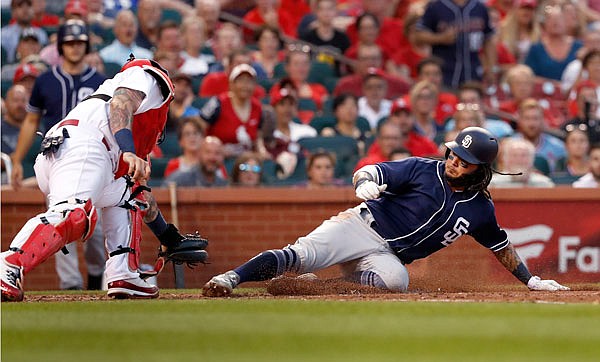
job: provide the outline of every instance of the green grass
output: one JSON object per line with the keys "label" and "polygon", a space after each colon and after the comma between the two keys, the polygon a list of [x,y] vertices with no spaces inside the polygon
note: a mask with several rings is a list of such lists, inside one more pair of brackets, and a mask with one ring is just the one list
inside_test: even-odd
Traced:
{"label": "green grass", "polygon": [[600,353],[600,306],[588,304],[474,303],[367,301],[336,301],[285,299],[232,299],[106,301],[80,302],[2,303],[2,361],[144,361],[366,361],[596,361]]}

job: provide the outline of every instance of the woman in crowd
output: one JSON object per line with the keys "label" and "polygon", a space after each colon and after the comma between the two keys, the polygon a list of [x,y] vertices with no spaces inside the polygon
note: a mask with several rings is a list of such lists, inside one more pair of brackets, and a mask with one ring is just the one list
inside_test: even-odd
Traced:
{"label": "woman in crowd", "polygon": [[262,26],[256,31],[254,39],[258,49],[251,54],[254,67],[261,67],[262,69],[269,79],[272,79],[274,75],[274,70],[276,65],[284,60],[284,53],[280,51],[282,42],[278,29],[267,25]]}
{"label": "woman in crowd", "polygon": [[258,154],[251,152],[245,152],[236,158],[231,173],[231,177],[230,181],[232,186],[251,187],[255,187],[260,185],[263,168],[262,166],[262,162]]}
{"label": "woman in crowd", "polygon": [[535,17],[537,2],[536,0],[518,0],[516,5],[507,15],[502,22],[500,28],[500,39],[508,49],[515,57],[518,63],[524,62],[532,43],[538,43],[541,32],[540,26]]}
{"label": "woman in crowd", "polygon": [[164,175],[165,178],[177,170],[188,171],[199,164],[199,151],[203,136],[203,132],[201,124],[197,117],[186,117],[181,120],[176,132],[179,145],[182,151],[181,155],[168,161]]}
{"label": "woman in crowd", "polygon": [[590,146],[589,138],[587,132],[587,125],[583,124],[576,125],[574,124],[570,124],[566,126],[567,134],[565,140],[565,145],[567,153],[567,157],[560,160],[557,164],[556,175],[563,176],[561,175],[579,177],[589,172],[589,165],[588,154]]}

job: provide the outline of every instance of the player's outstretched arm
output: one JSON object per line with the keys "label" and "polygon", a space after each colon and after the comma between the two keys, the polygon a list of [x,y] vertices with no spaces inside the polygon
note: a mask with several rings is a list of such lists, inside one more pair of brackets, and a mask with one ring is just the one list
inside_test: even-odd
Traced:
{"label": "player's outstretched arm", "polygon": [[531,290],[555,291],[560,290],[569,290],[569,288],[561,285],[553,280],[543,280],[537,276],[532,276],[528,269],[518,255],[512,244],[509,243],[508,246],[494,253],[499,262],[518,279],[526,285]]}

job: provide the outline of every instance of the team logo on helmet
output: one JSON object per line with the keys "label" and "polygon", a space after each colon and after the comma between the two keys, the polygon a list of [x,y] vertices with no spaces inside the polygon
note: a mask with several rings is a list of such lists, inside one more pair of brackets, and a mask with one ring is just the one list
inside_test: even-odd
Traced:
{"label": "team logo on helmet", "polygon": [[469,148],[473,141],[471,135],[466,135],[464,139],[463,139],[461,143],[464,148]]}

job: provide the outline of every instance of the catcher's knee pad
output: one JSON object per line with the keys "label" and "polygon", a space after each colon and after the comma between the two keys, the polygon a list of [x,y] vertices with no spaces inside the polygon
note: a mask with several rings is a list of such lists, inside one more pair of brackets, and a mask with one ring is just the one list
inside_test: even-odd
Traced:
{"label": "catcher's knee pad", "polygon": [[23,266],[25,274],[57,252],[67,244],[74,241],[86,241],[92,234],[97,221],[97,213],[91,201],[70,200],[51,207],[47,212],[29,220],[14,239],[10,250],[16,252],[6,258],[13,265]]}

